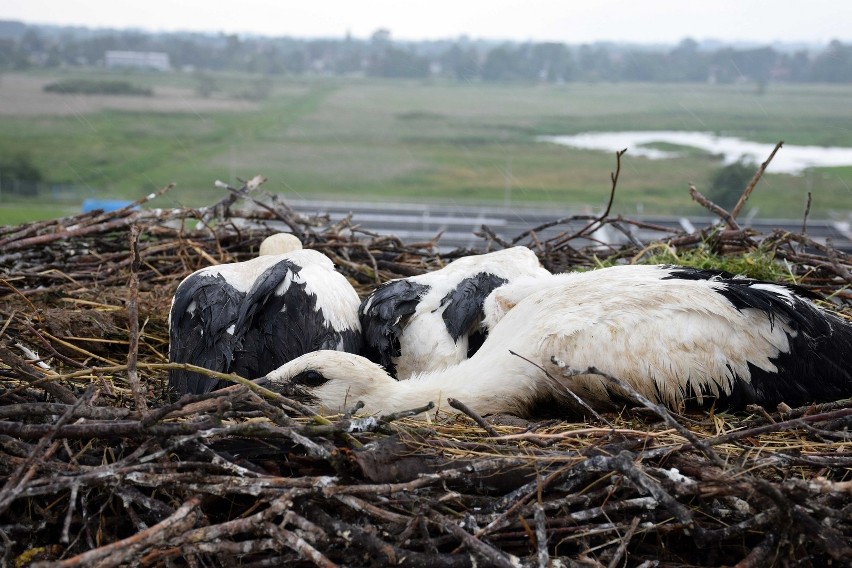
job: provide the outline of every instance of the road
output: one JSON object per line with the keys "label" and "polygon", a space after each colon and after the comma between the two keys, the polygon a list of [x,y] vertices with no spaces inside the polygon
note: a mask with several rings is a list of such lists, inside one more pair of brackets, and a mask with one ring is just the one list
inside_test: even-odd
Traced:
{"label": "road", "polygon": [[[328,214],[332,221],[340,220],[351,213],[354,223],[364,229],[381,234],[394,235],[406,242],[420,242],[432,240],[440,232],[439,249],[445,252],[457,248],[482,248],[484,240],[474,234],[483,225],[487,225],[501,238],[509,241],[527,230],[557,219],[585,212],[517,207],[470,206],[466,205],[381,203],[308,200],[287,200],[290,206],[304,214]],[[852,223],[849,218],[845,221],[810,220],[806,232],[811,238],[823,243],[829,238],[836,248],[852,253]],[[698,217],[631,216],[632,220],[692,231],[699,230],[716,221],[714,217]],[[741,223],[761,233],[768,233],[778,227],[796,233],[801,232],[802,220],[756,219]],[[586,223],[579,221],[569,225],[563,224],[546,229],[537,235],[541,241],[565,231],[581,229]],[[618,231],[610,228],[594,237],[611,244],[620,244],[628,238]],[[634,229],[633,235],[641,242],[648,242],[665,235],[659,232]]]}

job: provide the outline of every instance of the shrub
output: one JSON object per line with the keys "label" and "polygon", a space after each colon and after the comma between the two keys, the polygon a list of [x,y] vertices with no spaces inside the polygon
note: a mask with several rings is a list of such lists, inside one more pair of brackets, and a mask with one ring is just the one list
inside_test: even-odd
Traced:
{"label": "shrub", "polygon": [[0,158],[0,191],[11,194],[22,195],[37,195],[39,185],[43,180],[43,174],[33,163],[28,155],[24,154],[18,154]]}
{"label": "shrub", "polygon": [[733,163],[718,169],[712,176],[707,197],[720,206],[728,210],[732,209],[756,171],[758,165],[744,157]]}
{"label": "shrub", "polygon": [[84,79],[69,79],[48,84],[42,89],[46,92],[51,92],[63,94],[94,94],[117,95],[144,96],[153,96],[153,92],[151,88],[139,87],[134,85],[127,81],[104,81]]}

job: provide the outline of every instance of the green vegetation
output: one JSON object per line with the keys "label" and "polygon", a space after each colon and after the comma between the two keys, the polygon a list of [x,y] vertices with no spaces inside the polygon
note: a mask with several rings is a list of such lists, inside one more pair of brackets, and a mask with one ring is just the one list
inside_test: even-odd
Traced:
{"label": "green vegetation", "polygon": [[4,200],[0,205],[0,225],[17,225],[36,220],[59,218],[76,214],[80,212],[79,206],[61,206],[49,205],[47,206],[24,202],[24,203],[14,201],[10,202]]}
{"label": "green vegetation", "polygon": [[[41,113],[19,114],[6,97],[0,103],[4,126],[0,134],[0,156],[27,155],[48,184],[74,184],[88,196],[134,199],[174,181],[178,186],[160,203],[207,204],[222,196],[212,182],[263,175],[270,179],[264,188],[294,198],[429,200],[502,203],[508,192],[512,202],[552,206],[557,213],[583,207],[601,208],[607,200],[615,155],[569,148],[536,141],[537,135],[620,130],[702,130],[768,143],[852,146],[852,106],[848,105],[852,86],[804,85],[772,85],[759,97],[749,85],[605,83],[531,86],[400,80],[316,78],[261,79],[258,75],[208,74],[217,88],[198,94],[198,77],[191,74],[124,73],[120,75],[154,90],[153,99],[138,99],[140,106],[110,106],[117,97],[103,97],[101,110],[58,114],[62,104],[50,99]],[[615,214],[707,213],[689,199],[687,188],[691,181],[705,194],[721,163],[710,155],[692,151],[676,159],[655,161],[625,154],[614,210]],[[808,190],[813,193],[812,219],[837,211],[847,214],[852,204],[852,168],[819,169],[802,176],[772,174],[771,166],[747,205],[766,217],[801,217]],[[56,80],[57,76],[5,74],[0,87],[10,90],[20,78]],[[117,74],[87,70],[86,78],[107,80]],[[263,96],[247,102],[246,92],[256,92],[261,84]]]}
{"label": "green vegetation", "polygon": [[797,283],[795,278],[786,265],[778,261],[773,253],[757,249],[738,255],[720,255],[713,252],[707,247],[701,246],[678,253],[669,248],[657,250],[642,258],[642,264],[674,264],[702,269],[720,270],[761,280],[776,282],[787,282],[793,284]]}
{"label": "green vegetation", "polygon": [[153,96],[153,91],[149,88],[135,86],[127,81],[116,81],[80,79],[68,79],[51,83],[44,86],[43,91],[62,94],[78,94],[93,95],[97,94],[112,95],[139,96]]}
{"label": "green vegetation", "polygon": [[730,211],[736,204],[744,190],[753,177],[758,166],[753,161],[741,159],[719,169],[712,175],[707,196],[717,204]]}
{"label": "green vegetation", "polygon": [[38,185],[42,182],[43,178],[41,171],[33,164],[30,156],[21,152],[10,155],[0,156],[0,190],[9,195],[17,195],[34,196],[37,192]]}

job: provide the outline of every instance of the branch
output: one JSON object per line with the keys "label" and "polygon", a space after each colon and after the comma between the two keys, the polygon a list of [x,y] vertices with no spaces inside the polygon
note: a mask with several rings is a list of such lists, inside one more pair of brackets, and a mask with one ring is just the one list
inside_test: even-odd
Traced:
{"label": "branch", "polygon": [[693,184],[689,184],[689,192],[692,199],[700,204],[713,213],[722,218],[730,229],[739,231],[741,229],[733,216],[724,209],[711,201],[699,192]]}
{"label": "branch", "polygon": [[760,166],[743,192],[731,213],[731,217],[735,220],[753,190],[777,152],[783,146],[783,141],[779,141],[775,146],[768,158]]}

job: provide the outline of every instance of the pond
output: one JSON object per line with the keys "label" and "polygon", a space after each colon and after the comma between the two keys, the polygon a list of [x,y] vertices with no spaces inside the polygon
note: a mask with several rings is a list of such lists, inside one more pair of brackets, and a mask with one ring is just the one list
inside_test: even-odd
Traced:
{"label": "pond", "polygon": [[[651,159],[665,159],[679,156],[683,154],[675,150],[664,150],[650,146],[656,144],[668,144],[698,148],[721,157],[725,164],[732,163],[744,157],[758,163],[765,161],[773,149],[775,144],[758,143],[731,136],[720,136],[704,132],[660,131],[625,131],[621,132],[591,132],[567,136],[541,136],[538,140],[584,149],[613,152],[627,148],[629,156],[641,156]],[[772,173],[800,174],[810,167],[835,167],[852,165],[852,148],[841,147],[800,146],[784,144],[773,159],[767,170]]]}

